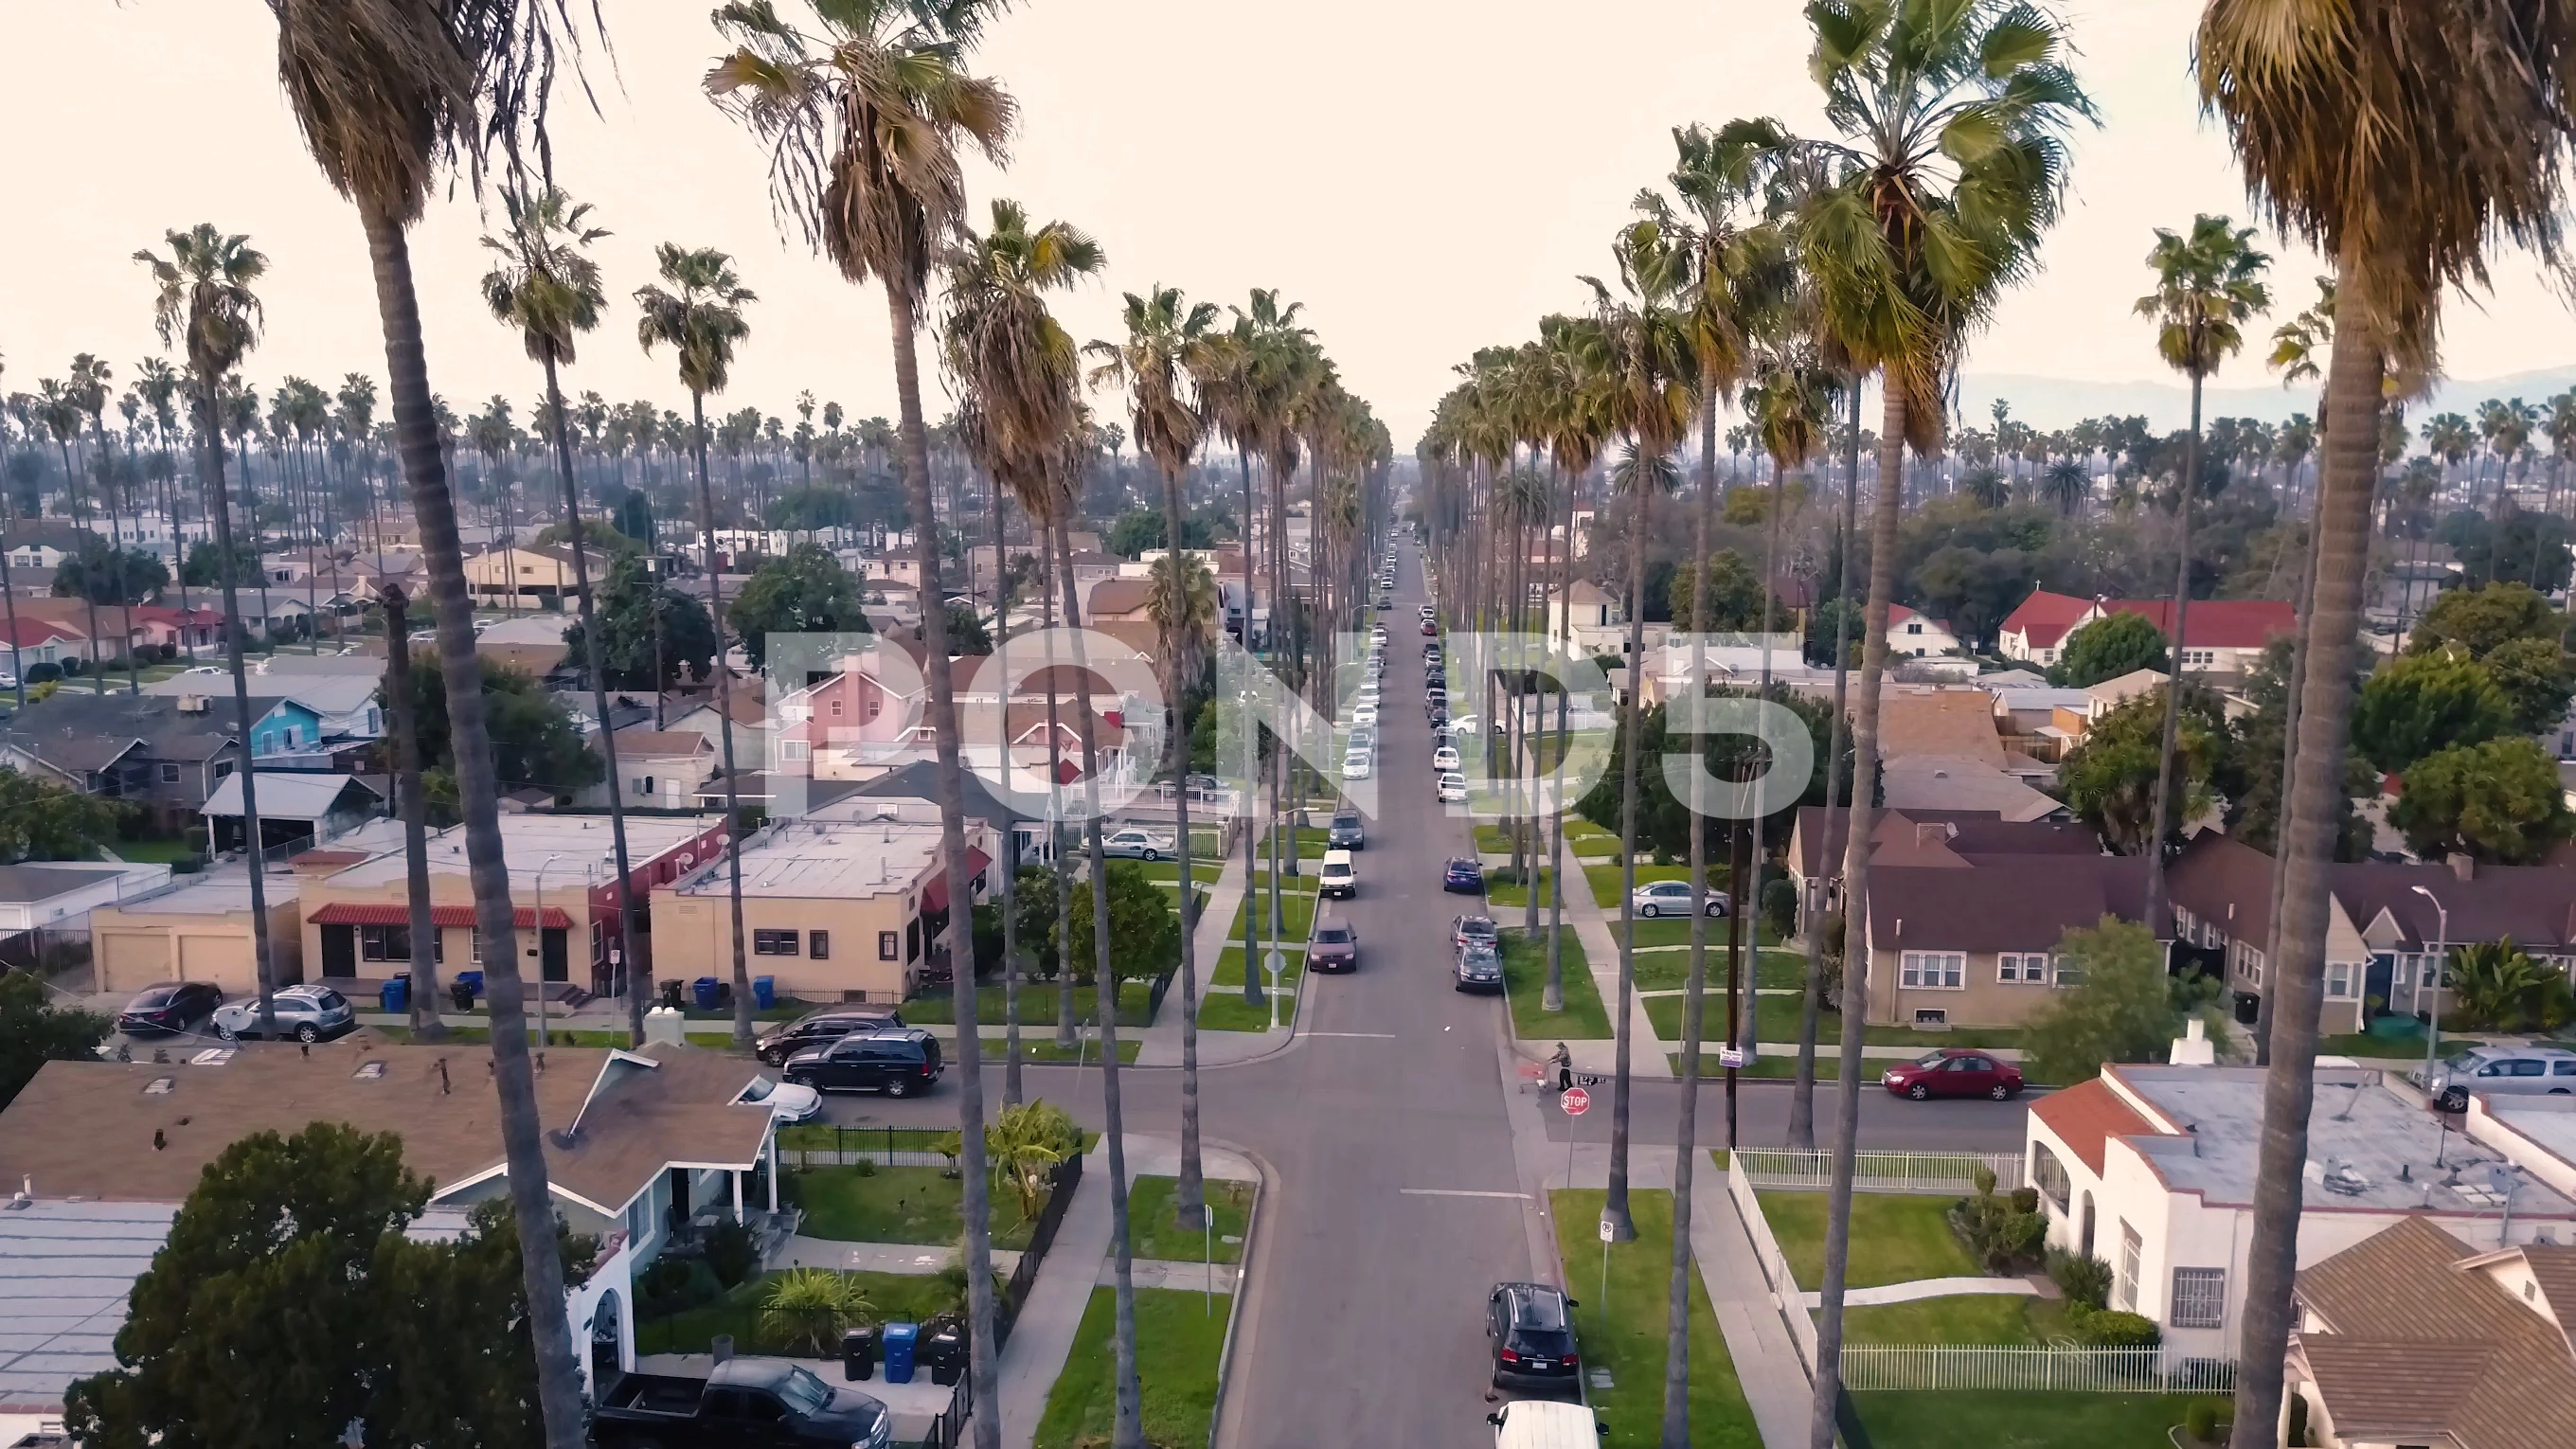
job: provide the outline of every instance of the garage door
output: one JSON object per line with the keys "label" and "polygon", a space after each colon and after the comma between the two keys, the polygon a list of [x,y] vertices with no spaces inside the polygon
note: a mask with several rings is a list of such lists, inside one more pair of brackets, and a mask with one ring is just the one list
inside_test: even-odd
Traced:
{"label": "garage door", "polygon": [[114,994],[133,993],[171,978],[170,938],[166,932],[100,932],[92,943],[102,991]]}
{"label": "garage door", "polygon": [[229,995],[253,992],[256,988],[256,974],[252,947],[247,935],[183,935],[178,944],[184,979],[215,984]]}

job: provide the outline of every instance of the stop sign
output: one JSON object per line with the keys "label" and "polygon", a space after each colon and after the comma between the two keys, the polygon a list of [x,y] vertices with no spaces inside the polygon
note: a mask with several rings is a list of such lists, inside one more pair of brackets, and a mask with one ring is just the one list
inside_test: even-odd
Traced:
{"label": "stop sign", "polygon": [[1561,1093],[1560,1104],[1564,1113],[1570,1117],[1583,1115],[1589,1110],[1590,1098],[1588,1092],[1580,1087],[1570,1087]]}

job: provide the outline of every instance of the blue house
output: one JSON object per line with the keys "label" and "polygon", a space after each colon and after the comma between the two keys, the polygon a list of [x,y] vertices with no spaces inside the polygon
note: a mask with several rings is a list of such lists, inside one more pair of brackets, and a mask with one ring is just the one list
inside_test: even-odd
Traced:
{"label": "blue house", "polygon": [[254,720],[252,732],[254,758],[309,751],[323,740],[322,720],[317,711],[293,700],[281,698],[265,701],[253,697],[254,709],[264,702],[269,707]]}

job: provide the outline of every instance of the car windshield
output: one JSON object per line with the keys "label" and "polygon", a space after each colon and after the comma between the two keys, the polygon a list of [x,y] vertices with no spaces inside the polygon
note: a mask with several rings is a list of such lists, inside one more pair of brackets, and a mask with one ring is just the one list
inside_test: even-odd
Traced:
{"label": "car windshield", "polygon": [[1332,827],[1339,829],[1359,828],[1362,819],[1355,813],[1344,813],[1333,816]]}
{"label": "car windshield", "polygon": [[1489,918],[1479,917],[1471,917],[1462,922],[1460,929],[1461,934],[1472,939],[1492,940],[1498,936],[1497,924]]}
{"label": "car windshield", "polygon": [[1498,966],[1499,960],[1495,947],[1480,941],[1469,943],[1464,955],[1464,964],[1472,968]]}
{"label": "car windshield", "polygon": [[135,1008],[152,1008],[168,1004],[177,994],[175,988],[161,987],[148,990],[133,999],[131,1006]]}
{"label": "car windshield", "polygon": [[776,1085],[767,1078],[756,1078],[745,1090],[743,1096],[746,1101],[753,1102],[767,1101]]}
{"label": "car windshield", "polygon": [[808,1417],[822,1409],[831,1401],[831,1390],[817,1376],[803,1368],[792,1368],[778,1387],[779,1396],[792,1413]]}
{"label": "car windshield", "polygon": [[1523,1293],[1515,1296],[1513,1324],[1518,1330],[1561,1331],[1567,1326],[1562,1298],[1553,1293]]}
{"label": "car windshield", "polygon": [[1915,1065],[1924,1067],[1937,1068],[1947,1059],[1945,1052],[1936,1050],[1916,1059]]}
{"label": "car windshield", "polygon": [[1319,944],[1344,944],[1351,940],[1350,932],[1346,927],[1334,926],[1324,926],[1317,930],[1315,938]]}
{"label": "car windshield", "polygon": [[334,990],[326,987],[314,989],[310,994],[315,1003],[324,1010],[334,1010],[346,1005],[346,1000]]}

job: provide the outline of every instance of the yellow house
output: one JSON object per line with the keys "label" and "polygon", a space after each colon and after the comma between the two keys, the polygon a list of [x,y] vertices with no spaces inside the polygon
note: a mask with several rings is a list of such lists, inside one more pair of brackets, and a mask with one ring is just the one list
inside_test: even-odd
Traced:
{"label": "yellow house", "polygon": [[[478,602],[495,603],[513,600],[557,605],[575,591],[574,552],[567,544],[539,546],[501,545],[463,560],[469,592]],[[585,549],[587,568],[594,586],[606,580],[608,557],[596,549]]]}
{"label": "yellow house", "polygon": [[[230,996],[257,990],[256,955],[248,871],[235,860],[203,874],[175,877],[168,889],[91,910],[89,919],[98,990],[122,994],[165,982],[193,981],[213,984]],[[334,840],[329,848],[303,852],[282,869],[272,866],[261,880],[276,980],[280,985],[299,983],[305,977],[303,891],[313,882],[387,850],[399,852],[403,840],[401,822],[379,819]]]}

